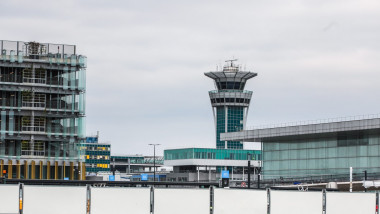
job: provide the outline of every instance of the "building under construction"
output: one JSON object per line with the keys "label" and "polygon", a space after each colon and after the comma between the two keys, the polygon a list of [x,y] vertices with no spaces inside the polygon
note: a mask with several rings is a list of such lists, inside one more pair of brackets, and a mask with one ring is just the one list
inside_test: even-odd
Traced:
{"label": "building under construction", "polygon": [[85,94],[86,84],[85,79],[86,57],[77,54],[75,45],[51,44],[34,42],[0,41],[0,100],[1,106],[0,127],[0,177],[24,179],[76,179],[81,180],[85,178],[85,166],[82,154],[77,145],[85,141]]}

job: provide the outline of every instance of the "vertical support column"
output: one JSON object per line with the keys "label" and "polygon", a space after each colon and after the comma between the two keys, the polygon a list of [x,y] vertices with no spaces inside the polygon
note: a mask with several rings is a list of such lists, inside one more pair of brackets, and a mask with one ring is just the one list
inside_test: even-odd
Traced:
{"label": "vertical support column", "polygon": [[8,160],[8,171],[7,169],[8,175],[8,179],[12,179],[12,171],[13,165],[12,164],[12,160]]}
{"label": "vertical support column", "polygon": [[64,180],[66,176],[66,163],[67,162],[63,161],[63,176],[62,174],[63,178]]}
{"label": "vertical support column", "polygon": [[82,162],[82,180],[86,180],[86,167],[85,162]]}
{"label": "vertical support column", "polygon": [[200,180],[199,166],[197,166],[197,182],[201,181]]}
{"label": "vertical support column", "polygon": [[28,173],[29,175],[29,168],[27,160],[25,160],[24,163],[24,179],[28,179],[29,178]]}
{"label": "vertical support column", "polygon": [[231,180],[234,180],[234,167],[232,165],[231,169],[232,175]]}
{"label": "vertical support column", "polygon": [[242,172],[242,174],[243,172],[242,177],[243,182],[245,179],[244,166]]}
{"label": "vertical support column", "polygon": [[82,180],[81,177],[82,179],[81,174],[82,171],[81,166],[81,162],[78,162],[78,173],[77,178],[78,176],[78,180]]}
{"label": "vertical support column", "polygon": [[72,162],[70,162],[70,180],[74,180],[74,163]]}
{"label": "vertical support column", "polygon": [[130,158],[128,158],[128,168],[127,173],[129,174],[131,170],[129,169],[131,169],[130,166]]}
{"label": "vertical support column", "polygon": [[58,178],[58,161],[55,161],[54,174],[54,179],[57,180]]}
{"label": "vertical support column", "polygon": [[3,177],[4,164],[4,160],[0,160],[0,177]]}
{"label": "vertical support column", "polygon": [[47,170],[46,168],[47,172],[47,176],[46,179],[50,179],[51,171],[51,166],[50,161],[47,161]]}
{"label": "vertical support column", "polygon": [[210,183],[211,181],[211,165],[209,168],[209,177],[208,175],[209,179],[208,179]]}
{"label": "vertical support column", "polygon": [[16,163],[16,178],[19,179],[21,178],[21,173],[20,160],[17,160]]}
{"label": "vertical support column", "polygon": [[40,170],[39,171],[39,179],[43,179],[43,161],[40,161],[39,166]]}
{"label": "vertical support column", "polygon": [[35,162],[33,159],[31,162],[31,179],[35,179],[35,173],[36,175],[35,170]]}

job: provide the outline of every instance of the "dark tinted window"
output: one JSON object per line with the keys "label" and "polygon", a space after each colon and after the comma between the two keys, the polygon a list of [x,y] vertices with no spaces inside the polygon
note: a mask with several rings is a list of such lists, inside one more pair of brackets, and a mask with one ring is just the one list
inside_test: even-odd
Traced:
{"label": "dark tinted window", "polygon": [[224,98],[216,98],[216,102],[219,103],[224,103]]}
{"label": "dark tinted window", "polygon": [[367,145],[369,144],[369,140],[367,135],[363,132],[352,132],[348,133],[342,133],[338,134],[337,140],[338,142],[338,146],[342,147],[349,146],[354,146]]}
{"label": "dark tinted window", "polygon": [[219,89],[233,89],[237,90],[241,89],[241,86],[245,84],[241,84],[240,82],[220,82],[218,85]]}
{"label": "dark tinted window", "polygon": [[239,103],[244,103],[244,99],[242,98],[236,98],[236,102]]}

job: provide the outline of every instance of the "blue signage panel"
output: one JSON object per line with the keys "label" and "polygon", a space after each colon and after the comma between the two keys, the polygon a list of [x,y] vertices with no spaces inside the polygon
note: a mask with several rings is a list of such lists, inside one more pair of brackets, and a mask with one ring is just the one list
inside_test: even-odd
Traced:
{"label": "blue signage panel", "polygon": [[148,181],[148,174],[141,174],[141,181]]}
{"label": "blue signage panel", "polygon": [[96,137],[87,137],[86,139],[86,143],[98,143],[98,138]]}
{"label": "blue signage panel", "polygon": [[65,177],[64,180],[69,180],[69,177]]}
{"label": "blue signage panel", "polygon": [[109,175],[109,181],[115,181],[115,176],[113,175]]}
{"label": "blue signage panel", "polygon": [[229,178],[229,171],[227,170],[223,170],[222,173],[222,178]]}

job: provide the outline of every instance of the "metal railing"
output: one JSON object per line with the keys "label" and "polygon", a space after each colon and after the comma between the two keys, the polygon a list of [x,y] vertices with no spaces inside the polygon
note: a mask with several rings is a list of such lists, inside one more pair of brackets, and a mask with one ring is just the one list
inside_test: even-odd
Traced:
{"label": "metal railing", "polygon": [[[76,46],[74,45],[61,44],[45,43],[38,43],[41,47],[38,51],[38,55],[43,56],[50,56],[54,54],[55,59],[56,58],[64,58],[64,56],[76,54]],[[14,50],[17,57],[21,52],[23,56],[29,57],[30,55],[34,55],[36,54],[30,52],[30,48],[28,48],[28,44],[30,44],[34,42],[14,41],[4,40],[0,40],[0,47],[1,53],[6,53]]]}
{"label": "metal railing", "polygon": [[252,91],[244,90],[236,90],[230,89],[232,90],[227,89],[225,90],[213,90],[208,92],[213,94],[216,93],[227,93],[225,92],[230,93],[245,93],[250,94],[254,93]]}

